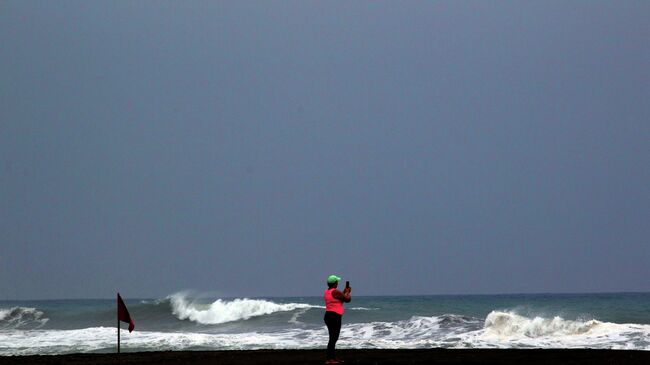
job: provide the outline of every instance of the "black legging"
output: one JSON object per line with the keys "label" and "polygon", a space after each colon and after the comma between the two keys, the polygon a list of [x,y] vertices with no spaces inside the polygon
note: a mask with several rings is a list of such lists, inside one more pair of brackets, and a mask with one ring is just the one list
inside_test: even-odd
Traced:
{"label": "black legging", "polygon": [[335,359],[335,346],[340,334],[342,320],[342,316],[334,312],[326,311],[325,313],[324,320],[329,332],[329,340],[327,348],[327,359]]}

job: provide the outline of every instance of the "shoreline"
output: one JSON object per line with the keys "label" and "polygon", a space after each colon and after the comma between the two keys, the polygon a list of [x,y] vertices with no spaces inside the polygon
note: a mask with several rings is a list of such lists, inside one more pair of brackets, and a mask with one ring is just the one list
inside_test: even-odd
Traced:
{"label": "shoreline", "polygon": [[[650,351],[628,350],[576,349],[451,349],[435,348],[433,349],[345,349],[337,350],[337,355],[348,364],[461,364],[588,364],[592,365],[603,364],[639,364],[650,363]],[[24,365],[41,364],[45,365],[64,364],[76,365],[85,364],[97,365],[112,364],[228,364],[232,365],[253,364],[323,364],[325,359],[325,349],[315,350],[246,350],[200,351],[128,352],[117,354],[100,354],[90,353],[54,355],[0,356],[0,362],[4,365]]]}

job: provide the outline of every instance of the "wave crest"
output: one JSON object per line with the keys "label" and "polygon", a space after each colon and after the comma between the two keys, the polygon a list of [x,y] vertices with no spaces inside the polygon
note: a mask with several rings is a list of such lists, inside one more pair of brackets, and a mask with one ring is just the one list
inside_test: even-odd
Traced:
{"label": "wave crest", "polygon": [[0,309],[0,328],[5,329],[34,329],[42,327],[49,319],[44,317],[44,313],[35,308],[21,307],[13,307],[6,309]]}
{"label": "wave crest", "polygon": [[566,320],[558,316],[551,318],[545,318],[539,317],[529,318],[512,312],[492,311],[486,318],[484,327],[487,335],[503,337],[510,337],[523,336],[533,338],[537,337],[561,335],[583,335],[602,323],[596,320],[578,321]]}
{"label": "wave crest", "polygon": [[312,305],[297,303],[280,304],[265,300],[243,298],[226,301],[219,299],[209,304],[202,304],[188,300],[187,294],[182,293],[169,296],[173,314],[181,320],[190,320],[202,324],[219,324],[236,321],[249,319],[255,317],[272,314],[278,312],[287,312],[299,309],[306,309],[314,307]]}

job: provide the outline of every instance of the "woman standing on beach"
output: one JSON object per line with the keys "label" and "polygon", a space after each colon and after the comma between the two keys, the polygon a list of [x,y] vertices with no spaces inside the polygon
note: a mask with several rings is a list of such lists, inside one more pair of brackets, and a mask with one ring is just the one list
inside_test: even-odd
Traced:
{"label": "woman standing on beach", "polygon": [[344,308],[343,303],[349,303],[351,300],[351,288],[347,285],[343,292],[337,290],[338,284],[341,278],[335,275],[330,275],[327,280],[328,289],[325,290],[324,295],[326,310],[324,320],[329,332],[329,340],[327,348],[327,357],[326,364],[337,364],[341,362],[335,358],[335,346],[340,333],[342,321],[342,317],[344,313]]}

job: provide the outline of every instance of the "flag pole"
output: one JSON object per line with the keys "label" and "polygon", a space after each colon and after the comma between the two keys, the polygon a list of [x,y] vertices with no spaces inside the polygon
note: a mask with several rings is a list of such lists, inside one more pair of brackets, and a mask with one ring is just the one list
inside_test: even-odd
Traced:
{"label": "flag pole", "polygon": [[129,313],[119,293],[117,295],[117,353],[120,354],[120,339],[121,333],[120,322],[125,322],[129,323],[129,332],[133,331],[135,326],[134,322]]}
{"label": "flag pole", "polygon": [[120,324],[118,319],[117,330],[117,352],[119,355],[120,351]]}
{"label": "flag pole", "polygon": [[[120,351],[120,327],[119,308],[119,302],[118,300],[117,311],[117,352],[119,355]],[[119,292],[118,295],[119,297]]]}

